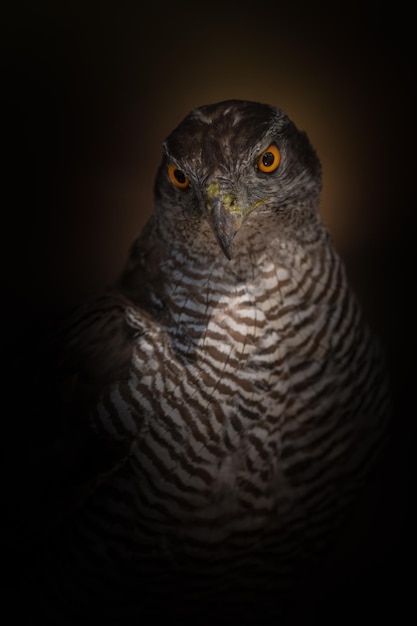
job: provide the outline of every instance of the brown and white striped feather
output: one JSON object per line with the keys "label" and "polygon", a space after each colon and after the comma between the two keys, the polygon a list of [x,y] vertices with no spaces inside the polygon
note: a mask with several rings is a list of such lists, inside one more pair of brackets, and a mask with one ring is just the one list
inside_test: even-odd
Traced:
{"label": "brown and white striped feather", "polygon": [[[374,353],[368,331],[364,330],[358,307],[348,288],[343,267],[326,238],[321,245],[288,250],[287,245],[259,254],[251,265],[252,248],[247,250],[244,260],[217,262],[208,267],[182,255],[179,263],[174,254],[161,268],[170,278],[162,291],[150,292],[157,312],[162,298],[166,309],[161,323],[151,319],[132,304],[125,310],[131,325],[142,329],[134,345],[129,378],[116,384],[103,395],[94,417],[96,430],[106,436],[132,442],[127,463],[115,474],[81,514],[78,533],[91,528],[90,542],[105,561],[123,553],[146,580],[150,561],[174,576],[189,576],[207,592],[216,590],[219,583],[230,591],[236,584],[247,589],[289,584],[294,563],[313,560],[331,531],[338,524],[377,451],[385,422],[386,400],[379,378],[379,355]],[[241,280],[250,267],[249,279]],[[93,543],[97,535],[105,540]]]}

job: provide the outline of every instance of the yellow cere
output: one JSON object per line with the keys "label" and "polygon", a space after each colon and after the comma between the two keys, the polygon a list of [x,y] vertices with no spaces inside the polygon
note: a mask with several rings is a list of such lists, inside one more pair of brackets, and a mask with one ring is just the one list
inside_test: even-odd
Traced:
{"label": "yellow cere", "polygon": [[206,209],[209,216],[211,213],[212,207],[211,200],[218,197],[222,202],[226,212],[238,214],[246,216],[259,206],[267,202],[268,198],[266,198],[259,200],[244,210],[241,209],[237,203],[234,195],[229,193],[222,193],[218,183],[211,183],[207,188],[207,194]]}

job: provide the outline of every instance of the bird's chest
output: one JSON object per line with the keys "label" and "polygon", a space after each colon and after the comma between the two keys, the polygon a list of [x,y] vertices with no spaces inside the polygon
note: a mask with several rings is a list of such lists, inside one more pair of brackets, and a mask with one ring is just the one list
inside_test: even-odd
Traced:
{"label": "bird's chest", "polygon": [[[210,274],[210,278],[200,277],[192,287],[183,277],[177,280],[167,299],[170,316],[166,326],[173,357],[173,369],[196,388],[195,395],[203,393],[213,407],[219,405],[225,418],[253,411],[256,415],[265,414],[272,410],[275,416],[280,414],[279,401],[288,391],[289,369],[305,356],[305,349],[322,326],[322,322],[314,312],[318,304],[306,302],[303,292],[299,289],[294,271],[277,266],[265,258],[259,265],[252,279],[230,281],[220,272]],[[326,337],[322,336],[319,351],[326,349]]]}
{"label": "bird's chest", "polygon": [[[307,386],[302,382],[309,376],[318,378],[328,335],[322,328],[320,343],[315,341],[317,330],[314,325],[316,304],[310,306],[303,297],[304,291],[295,288],[288,271],[264,263],[262,280],[238,282],[228,286],[220,274],[194,283],[192,290],[185,278],[175,281],[164,302],[169,315],[165,316],[162,331],[154,339],[148,334],[140,338],[135,358],[139,364],[129,389],[142,422],[138,445],[132,465],[138,510],[144,507],[151,526],[164,528],[168,520],[175,520],[185,534],[195,533],[197,538],[221,541],[231,532],[244,532],[246,528],[258,528],[291,518],[295,503],[303,498],[302,479],[306,464],[291,472],[289,450],[296,450],[302,433],[302,445],[308,442],[309,430],[304,423],[303,407],[310,407],[313,419],[315,400],[313,396],[319,385]],[[300,363],[309,368],[300,371]]]}
{"label": "bird's chest", "polygon": [[[288,388],[285,359],[281,358],[283,327],[278,315],[279,301],[275,294],[258,293],[246,285],[207,304],[207,294],[202,291],[196,299],[185,299],[178,289],[173,305],[171,325],[166,328],[170,346],[157,373],[151,371],[138,382],[136,397],[143,405],[147,416],[143,436],[143,444],[138,450],[136,465],[141,477],[141,488],[156,512],[158,502],[169,503],[167,513],[181,521],[182,527],[201,527],[203,535],[209,532],[220,541],[224,533],[246,524],[262,525],[276,507],[278,492],[282,507],[286,507],[287,488],[280,463],[281,429]],[[164,511],[155,515],[164,519]],[[253,514],[259,508],[263,514]]]}
{"label": "bird's chest", "polygon": [[[285,378],[280,361],[280,352],[283,348],[285,332],[279,314],[280,299],[277,291],[262,289],[255,284],[246,283],[220,295],[210,301],[210,294],[202,290],[186,298],[178,291],[173,310],[172,323],[168,330],[174,351],[187,374],[187,379],[209,398],[211,405],[220,405],[225,418],[239,413],[239,406],[249,411],[254,401],[260,403],[264,412],[277,387]],[[260,406],[256,409],[259,415]]]}

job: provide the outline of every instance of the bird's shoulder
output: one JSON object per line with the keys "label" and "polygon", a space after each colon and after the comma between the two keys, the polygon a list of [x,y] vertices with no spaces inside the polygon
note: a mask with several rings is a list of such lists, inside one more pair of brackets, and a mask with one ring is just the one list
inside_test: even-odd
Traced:
{"label": "bird's shoulder", "polygon": [[117,441],[98,432],[91,417],[99,397],[106,394],[113,385],[127,380],[134,346],[152,325],[148,314],[117,290],[109,290],[85,301],[72,309],[29,326],[11,346],[6,356],[7,376],[3,380],[9,408],[5,422],[2,456],[5,496],[9,506],[11,528],[19,534],[43,529],[82,504],[94,490],[126,461],[135,442],[126,438]]}

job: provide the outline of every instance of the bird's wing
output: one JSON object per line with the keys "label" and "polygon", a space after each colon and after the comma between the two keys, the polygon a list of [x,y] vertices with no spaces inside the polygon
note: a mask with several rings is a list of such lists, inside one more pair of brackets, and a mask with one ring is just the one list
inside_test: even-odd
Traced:
{"label": "bird's wing", "polygon": [[122,384],[128,378],[133,346],[142,332],[140,309],[134,307],[130,301],[119,293],[109,292],[82,305],[57,325],[33,329],[13,346],[13,355],[7,358],[7,378],[4,392],[9,399],[3,419],[3,491],[8,532],[4,535],[7,541],[44,530],[83,503],[96,488],[124,463],[134,442],[125,438],[115,442],[94,430],[90,417],[98,398],[115,383]]}

